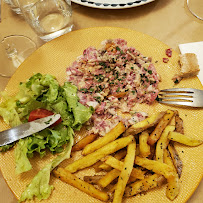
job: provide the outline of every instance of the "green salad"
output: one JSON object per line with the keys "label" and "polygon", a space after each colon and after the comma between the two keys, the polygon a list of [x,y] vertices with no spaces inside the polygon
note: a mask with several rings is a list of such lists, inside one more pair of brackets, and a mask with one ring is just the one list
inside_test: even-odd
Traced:
{"label": "green salad", "polygon": [[39,199],[47,199],[51,193],[53,186],[49,185],[50,173],[54,168],[64,160],[69,158],[73,144],[74,134],[74,130],[79,130],[85,122],[89,120],[93,112],[93,108],[88,108],[78,102],[79,99],[77,95],[77,87],[68,82],[64,83],[61,87],[56,79],[56,78],[48,74],[43,75],[39,73],[37,73],[30,78],[25,82],[20,83],[19,88],[19,92],[13,97],[8,96],[5,92],[2,93],[3,101],[0,105],[0,115],[6,123],[13,127],[21,124],[30,121],[57,113],[61,115],[61,120],[56,123],[51,128],[47,128],[26,138],[22,139],[15,143],[1,147],[0,148],[0,152],[5,152],[15,146],[15,155],[16,173],[19,174],[31,170],[32,166],[29,160],[34,156],[34,152],[39,154],[42,159],[46,155],[47,150],[54,154],[58,153],[60,154],[41,170],[39,172],[33,179],[22,194],[20,200],[23,201],[27,199],[31,199],[35,196]]}

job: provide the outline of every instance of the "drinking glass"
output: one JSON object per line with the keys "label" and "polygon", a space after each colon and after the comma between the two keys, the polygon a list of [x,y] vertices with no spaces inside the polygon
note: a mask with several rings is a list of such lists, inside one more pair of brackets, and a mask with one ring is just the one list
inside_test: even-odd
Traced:
{"label": "drinking glass", "polygon": [[1,63],[0,70],[0,76],[5,77],[11,77],[16,70],[20,65],[31,53],[35,51],[37,47],[35,43],[29,38],[22,35],[11,35],[3,38],[3,39],[0,43],[0,59]]}
{"label": "drinking glass", "polygon": [[201,20],[203,20],[203,0],[187,0],[187,5],[190,12],[197,18]]}
{"label": "drinking glass", "polygon": [[72,15],[71,2],[70,0],[38,0],[34,3],[30,4],[27,3],[27,0],[18,0],[19,6],[23,15],[24,18],[37,34],[41,39],[45,41],[49,41],[66,33],[72,31],[73,25]]}

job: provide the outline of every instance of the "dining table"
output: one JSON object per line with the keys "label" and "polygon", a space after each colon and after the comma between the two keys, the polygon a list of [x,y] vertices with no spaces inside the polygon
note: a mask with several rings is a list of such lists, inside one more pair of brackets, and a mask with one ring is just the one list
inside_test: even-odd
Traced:
{"label": "dining table", "polygon": [[[203,41],[203,21],[196,18],[190,13],[185,0],[155,0],[146,4],[138,6],[133,6],[130,8],[111,8],[113,9],[94,8],[82,5],[72,2],[72,10],[73,14],[74,30],[86,28],[107,26],[108,27],[120,27],[135,30],[151,36],[163,42],[180,54],[179,46],[177,45],[187,43]],[[45,42],[43,42],[24,20],[22,16],[15,14],[5,2],[1,0],[1,11],[0,34],[0,42],[5,36],[12,35],[23,35],[32,39],[38,47],[42,46]],[[17,201],[4,180],[2,175],[0,173],[0,203],[16,203]],[[200,203],[203,199],[203,180],[201,182],[193,194],[188,201],[188,203]],[[4,90],[9,80],[9,78],[0,77],[0,91]]]}

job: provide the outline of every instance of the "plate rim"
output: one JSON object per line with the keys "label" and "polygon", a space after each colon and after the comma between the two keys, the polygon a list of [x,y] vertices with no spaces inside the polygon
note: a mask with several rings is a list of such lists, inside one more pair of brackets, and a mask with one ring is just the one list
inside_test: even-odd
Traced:
{"label": "plate rim", "polygon": [[[135,31],[135,32],[149,36],[152,38],[153,38],[163,44],[168,46],[167,44],[156,38],[152,36],[137,30],[132,30],[134,29],[120,27],[108,26],[97,26],[99,27],[95,27],[85,28],[73,31],[74,32],[79,32],[83,30],[89,30],[97,28],[107,28],[111,29],[109,28],[122,29],[128,31]],[[186,200],[186,203],[192,196],[199,185],[202,179],[202,178],[201,176],[198,180],[198,184],[197,182],[196,187],[192,188],[191,191],[190,195],[188,195],[188,198],[184,200]],[[1,171],[4,179],[9,188],[14,195],[16,199],[18,199],[16,195],[15,194],[15,193],[11,188],[9,184],[7,179],[4,178],[4,176],[3,171]],[[59,37],[60,38],[66,37],[69,33],[66,34]],[[9,85],[8,84],[9,84],[11,79],[13,78],[11,77],[5,89],[6,90]],[[39,49],[43,46],[44,46],[48,43],[46,43],[44,44],[40,47],[37,49]],[[16,72],[21,71],[19,67]],[[57,38],[51,41],[55,41],[59,38]],[[27,58],[32,57],[32,53],[31,55]],[[37,51],[36,49],[35,53]],[[51,42],[47,42],[49,43]],[[1,170],[1,167],[0,169]]]}
{"label": "plate rim", "polygon": [[88,1],[90,0],[70,0],[73,2],[80,5],[92,8],[105,9],[114,9],[114,10],[131,8],[136,7],[150,3],[156,0],[135,0],[129,1],[131,0],[125,0],[125,2],[123,3],[105,3],[100,0],[102,2],[94,2],[94,0]]}

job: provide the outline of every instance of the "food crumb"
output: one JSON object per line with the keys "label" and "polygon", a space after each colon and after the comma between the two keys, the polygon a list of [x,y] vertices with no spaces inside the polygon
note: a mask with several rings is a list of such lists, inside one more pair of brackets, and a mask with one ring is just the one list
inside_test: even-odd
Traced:
{"label": "food crumb", "polygon": [[168,57],[171,57],[172,55],[172,48],[169,48],[168,50],[167,48],[165,52]]}
{"label": "food crumb", "polygon": [[168,63],[169,59],[167,58],[163,58],[163,62],[166,63]]}

